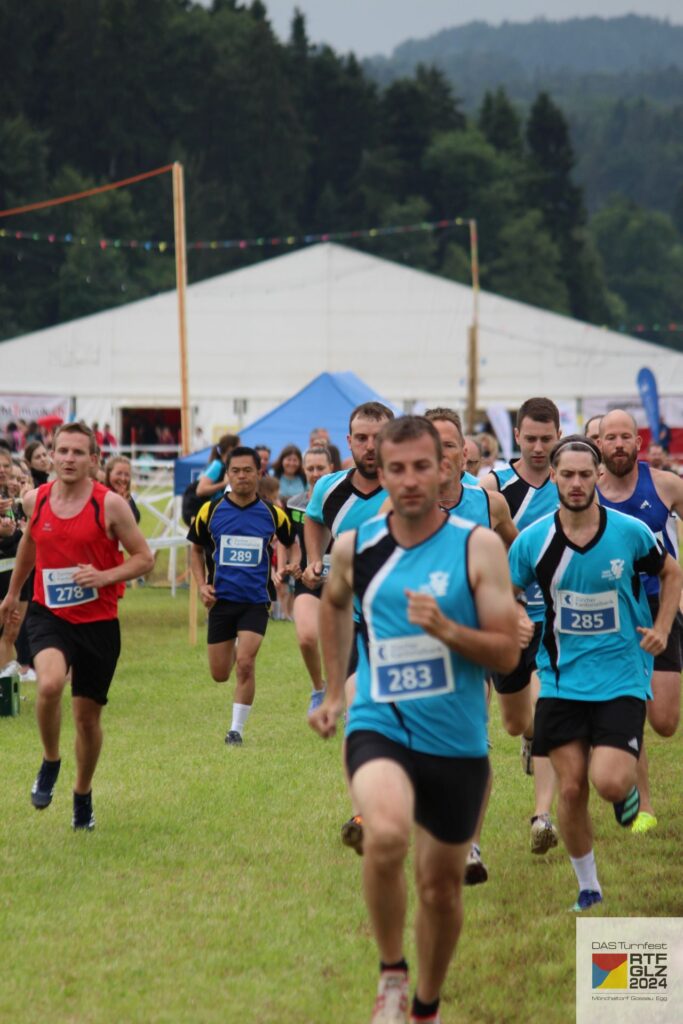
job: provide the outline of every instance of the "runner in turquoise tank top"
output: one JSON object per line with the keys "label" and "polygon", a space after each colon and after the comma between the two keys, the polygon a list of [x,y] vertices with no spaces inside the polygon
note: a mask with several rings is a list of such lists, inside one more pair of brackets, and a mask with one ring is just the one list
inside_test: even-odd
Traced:
{"label": "runner in turquoise tank top", "polygon": [[[618,824],[629,827],[638,814],[637,761],[640,755],[653,656],[663,651],[681,594],[682,569],[663,549],[647,526],[633,518],[595,503],[600,451],[589,439],[574,435],[558,442],[551,457],[553,477],[558,487],[561,508],[522,532],[510,550],[513,585],[522,589],[535,579],[544,593],[545,611],[542,642],[538,658],[542,686],[534,724],[534,752],[549,757],[558,777],[562,837],[570,855],[579,886],[579,896],[572,910],[581,911],[602,900],[592,848],[592,828],[588,812],[589,778],[602,798],[613,803]],[[641,573],[660,578],[661,600],[654,626],[641,582]]]}
{"label": "runner in turquoise tank top", "polygon": [[[488,773],[486,749],[486,709],[483,691],[484,665],[508,672],[518,658],[517,614],[511,592],[504,546],[492,531],[450,516],[437,505],[443,454],[439,435],[427,418],[406,416],[386,424],[378,438],[379,480],[388,490],[394,511],[340,537],[333,548],[331,568],[321,603],[321,630],[328,683],[325,700],[308,721],[325,738],[333,735],[342,710],[347,658],[353,635],[352,606],[354,595],[361,603],[358,692],[349,714],[346,758],[353,799],[364,821],[365,893],[382,964],[374,1020],[406,1020],[408,1008],[408,967],[402,953],[405,908],[403,870],[384,871],[386,863],[404,864],[414,824],[416,861],[443,895],[444,912],[435,916],[424,902],[420,907],[421,927],[417,934],[419,966],[410,1019],[437,1020],[440,991],[460,930],[462,879]],[[418,886],[418,902],[428,898]]]}
{"label": "runner in turquoise tank top", "polygon": [[[550,815],[555,788],[554,772],[546,758],[532,758],[531,750],[534,709],[539,687],[535,661],[540,639],[543,614],[543,599],[537,584],[533,583],[520,599],[524,607],[520,612],[523,641],[527,641],[515,670],[506,677],[494,676],[494,685],[497,691],[504,725],[512,735],[522,735],[521,759],[524,772],[534,776],[535,806],[530,825],[530,847],[532,853],[541,855],[557,845],[557,832]],[[515,439],[522,455],[506,469],[493,471],[483,480],[483,486],[491,492],[499,492],[508,504],[515,525],[520,532],[539,518],[558,507],[557,489],[550,478],[550,453],[559,436],[559,412],[555,404],[547,398],[530,398],[518,409]]]}

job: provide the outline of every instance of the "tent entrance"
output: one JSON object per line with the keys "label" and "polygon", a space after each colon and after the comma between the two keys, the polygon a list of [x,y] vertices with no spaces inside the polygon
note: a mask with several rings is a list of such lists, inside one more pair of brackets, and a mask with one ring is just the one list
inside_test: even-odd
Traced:
{"label": "tent entrance", "polygon": [[[180,443],[180,408],[125,407],[120,409],[121,435],[121,444],[126,445],[133,445],[137,447],[149,447],[169,444],[174,446]],[[169,452],[169,457],[175,457],[175,452]]]}

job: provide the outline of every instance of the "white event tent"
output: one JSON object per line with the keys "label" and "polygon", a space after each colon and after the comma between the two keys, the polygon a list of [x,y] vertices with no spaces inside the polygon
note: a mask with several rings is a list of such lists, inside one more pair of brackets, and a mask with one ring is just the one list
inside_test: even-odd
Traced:
{"label": "white event tent", "polygon": [[[213,427],[248,424],[294,393],[319,373],[351,370],[396,406],[408,409],[428,404],[466,405],[468,329],[472,321],[472,288],[330,242],[287,254],[189,286],[187,297],[190,400],[195,424],[201,424],[208,438]],[[0,343],[0,391],[11,394],[70,395],[78,418],[118,425],[121,410],[176,408],[180,403],[177,309],[176,292],[169,292]],[[615,397],[636,398],[636,375],[643,365],[652,368],[662,394],[683,402],[683,354],[482,291],[480,298],[478,407],[483,409],[497,404],[513,409],[530,395],[544,395],[565,403],[589,403]]]}

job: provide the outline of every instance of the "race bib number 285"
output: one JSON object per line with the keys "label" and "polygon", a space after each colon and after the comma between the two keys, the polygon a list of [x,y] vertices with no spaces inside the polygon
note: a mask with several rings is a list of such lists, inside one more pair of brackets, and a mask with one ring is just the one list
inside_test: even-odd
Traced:
{"label": "race bib number 285", "polygon": [[584,594],[566,590],[557,592],[560,612],[559,632],[578,635],[591,635],[617,632],[619,628],[619,616],[618,597],[616,591],[591,594]]}

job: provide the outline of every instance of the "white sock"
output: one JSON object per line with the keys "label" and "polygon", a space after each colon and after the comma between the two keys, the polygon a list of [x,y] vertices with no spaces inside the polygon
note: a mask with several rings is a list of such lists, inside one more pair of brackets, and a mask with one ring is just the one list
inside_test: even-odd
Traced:
{"label": "white sock", "polygon": [[577,878],[580,891],[586,890],[590,890],[602,893],[601,887],[598,881],[595,859],[593,849],[589,853],[579,858],[570,857],[571,863]]}
{"label": "white sock", "polygon": [[251,705],[248,705],[233,703],[232,722],[230,731],[235,731],[242,735],[245,725],[251,711]]}

